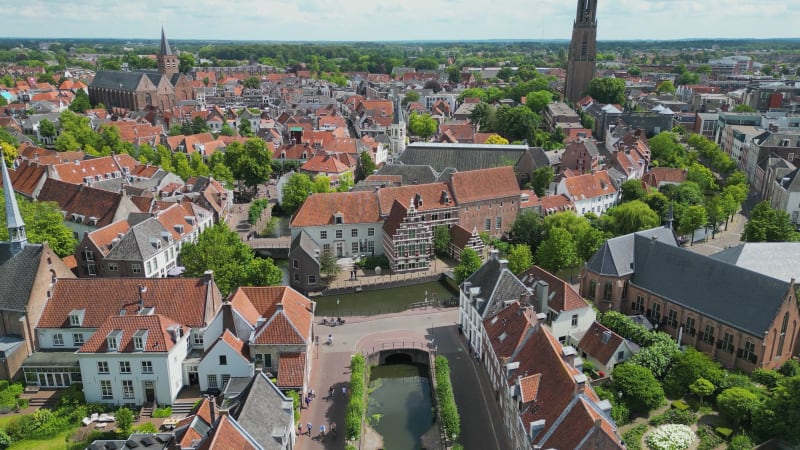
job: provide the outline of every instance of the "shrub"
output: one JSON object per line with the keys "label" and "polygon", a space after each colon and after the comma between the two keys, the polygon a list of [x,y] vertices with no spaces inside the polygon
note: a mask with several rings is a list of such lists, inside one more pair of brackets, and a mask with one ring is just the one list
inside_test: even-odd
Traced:
{"label": "shrub", "polygon": [[134,420],[134,414],[130,409],[126,407],[122,407],[117,410],[115,414],[116,421],[119,431],[126,436],[130,433],[130,430]]}
{"label": "shrub", "polygon": [[146,434],[149,433],[157,433],[158,431],[154,424],[150,422],[146,422],[142,424],[134,427],[133,428],[133,432],[136,433]]}
{"label": "shrub", "polygon": [[152,416],[152,418],[168,418],[172,415],[172,411],[171,407],[165,407],[163,408],[157,408],[153,411]]}
{"label": "shrub", "polygon": [[653,426],[659,426],[665,424],[674,424],[691,425],[697,422],[697,417],[693,412],[686,410],[671,409],[650,419],[649,423]]}
{"label": "shrub", "polygon": [[364,356],[360,353],[355,355],[351,358],[350,397],[346,406],[345,421],[345,430],[347,439],[356,440],[360,438],[362,421],[366,407],[365,398],[365,388],[366,364]]}
{"label": "shrub", "polygon": [[300,396],[297,391],[293,390],[289,390],[286,394],[286,396],[292,399],[293,403],[294,417],[295,423],[300,423],[300,407],[301,403]]}
{"label": "shrub", "polygon": [[715,431],[718,435],[727,440],[733,434],[733,430],[729,428],[723,427],[718,427],[714,429],[716,430]]}
{"label": "shrub", "polygon": [[753,372],[751,376],[754,381],[765,386],[770,389],[777,387],[778,383],[783,377],[778,371],[769,369],[760,368],[756,368]]}
{"label": "shrub", "polygon": [[61,395],[57,403],[57,408],[64,407],[74,407],[86,404],[82,386],[82,384],[76,383],[61,391]]}
{"label": "shrub", "polygon": [[14,442],[11,438],[7,433],[2,430],[0,430],[0,449],[4,450],[8,448]]}
{"label": "shrub", "polygon": [[46,409],[39,409],[30,416],[30,420],[29,427],[26,431],[26,438],[33,439],[47,439],[51,438],[60,432],[68,428],[70,425],[66,417],[56,414],[50,410]]}
{"label": "shrub", "polygon": [[685,425],[677,424],[667,424],[658,427],[647,435],[646,440],[648,447],[654,450],[679,450],[688,449],[693,443],[695,439],[695,435],[691,428]]}
{"label": "shrub", "polygon": [[676,400],[671,403],[672,408],[682,411],[687,411],[690,407],[687,403],[682,400]]}
{"label": "shrub", "polygon": [[712,450],[723,442],[722,438],[715,434],[709,427],[706,426],[698,428],[697,433],[698,437],[700,438],[700,442],[696,450]]}
{"label": "shrub", "polygon": [[749,437],[745,435],[736,435],[730,442],[727,447],[727,450],[753,450],[755,447],[753,443]]}
{"label": "shrub", "polygon": [[622,438],[627,450],[641,450],[642,446],[641,445],[642,437],[649,427],[645,424],[641,424],[632,428],[623,434]]}
{"label": "shrub", "polygon": [[9,386],[9,381],[5,380],[0,380],[0,391],[2,391],[6,390]]}
{"label": "shrub", "polygon": [[260,218],[263,211],[267,208],[269,201],[268,199],[256,199],[251,205],[248,211],[248,223],[252,225],[256,224]]}
{"label": "shrub", "polygon": [[460,434],[460,417],[457,408],[452,390],[449,365],[448,360],[443,356],[440,355],[435,358],[435,375],[437,384],[436,389],[436,394],[441,413],[442,429],[445,435],[457,439]]}
{"label": "shrub", "polygon": [[360,259],[356,264],[359,268],[365,269],[372,270],[379,266],[383,268],[389,268],[389,262],[387,257],[383,255],[379,256],[369,256],[365,258]]}

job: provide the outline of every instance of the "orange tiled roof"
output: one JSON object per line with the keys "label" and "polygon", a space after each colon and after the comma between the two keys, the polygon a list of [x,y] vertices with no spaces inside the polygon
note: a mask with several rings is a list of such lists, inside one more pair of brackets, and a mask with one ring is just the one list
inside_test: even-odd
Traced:
{"label": "orange tiled roof", "polygon": [[558,312],[569,311],[590,307],[575,289],[565,281],[538,266],[534,266],[520,274],[518,278],[530,288],[535,281],[544,281],[548,283],[550,292],[554,294],[548,301],[548,307]]}
{"label": "orange tiled roof", "polygon": [[489,199],[513,196],[519,196],[520,191],[515,172],[511,166],[500,167],[453,173],[451,179],[451,184],[455,198],[458,203],[473,202]]}
{"label": "orange tiled roof", "polygon": [[531,401],[535,401],[538,395],[539,387],[541,379],[541,374],[537,373],[520,379],[519,381],[521,394],[521,402],[526,403]]}
{"label": "orange tiled roof", "polygon": [[[168,318],[158,314],[146,315],[111,316],[107,319],[76,353],[93,353],[115,351],[119,353],[128,353],[139,352],[135,349],[133,336],[140,330],[148,330],[144,349],[138,351],[164,353],[170,351],[176,343],[168,330],[177,328],[185,332],[180,325]],[[109,349],[106,338],[114,331],[121,331],[117,350]]]}
{"label": "orange tiled roof", "polygon": [[344,224],[369,223],[380,222],[380,213],[376,193],[369,191],[355,191],[351,192],[314,194],[308,197],[291,221],[291,227],[315,226],[335,223],[334,215],[340,212]]}
{"label": "orange tiled roof", "polygon": [[599,171],[599,172],[570,177],[564,179],[565,185],[570,197],[575,201],[599,197],[605,195],[616,193],[616,189],[611,182],[606,171]]}
{"label": "orange tiled roof", "polygon": [[[605,365],[609,362],[612,356],[614,356],[617,350],[624,340],[621,336],[596,321],[595,321],[581,339],[578,345],[583,352]],[[603,336],[605,333],[608,337],[607,341],[603,343]]]}
{"label": "orange tiled roof", "polygon": [[221,415],[217,424],[212,430],[209,436],[201,445],[197,450],[257,450],[262,448],[239,426],[228,415]]}
{"label": "orange tiled roof", "polygon": [[295,388],[304,386],[306,359],[306,353],[281,353],[279,359],[279,367],[277,381],[277,386],[281,388]]}
{"label": "orange tiled roof", "polygon": [[313,302],[292,288],[284,286],[275,287],[239,287],[230,298],[234,299],[238,296],[244,296],[267,321],[255,332],[254,343],[267,344],[307,344],[311,338],[311,327],[313,320]]}
{"label": "orange tiled roof", "polygon": [[528,332],[537,322],[533,308],[525,308],[517,301],[515,301],[508,306],[500,311],[492,317],[484,320],[484,326],[488,340],[493,349],[498,360],[502,362],[506,359],[511,357]]}
{"label": "orange tiled roof", "polygon": [[103,255],[104,256],[108,254],[112,247],[114,239],[119,239],[119,236],[125,234],[130,230],[130,226],[127,220],[121,220],[98,229],[87,234],[89,238]]}

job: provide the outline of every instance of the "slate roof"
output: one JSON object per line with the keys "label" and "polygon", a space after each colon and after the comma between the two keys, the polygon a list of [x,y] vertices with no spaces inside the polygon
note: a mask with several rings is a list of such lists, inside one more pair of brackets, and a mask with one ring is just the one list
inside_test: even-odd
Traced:
{"label": "slate roof", "polygon": [[161,234],[169,231],[155,218],[151,217],[131,227],[131,228],[117,244],[113,246],[106,256],[106,260],[123,261],[146,261],[161,251],[161,249],[155,247],[152,240],[157,240],[163,248],[172,245]]}
{"label": "slate roof", "polygon": [[135,91],[145,74],[141,72],[133,72],[115,71],[99,70],[95,75],[91,83],[91,87],[110,89],[116,91],[120,90],[129,91]]}
{"label": "slate roof", "polygon": [[17,255],[12,255],[10,243],[0,242],[0,311],[25,311],[29,301],[31,292],[42,257],[43,245],[28,243]]}
{"label": "slate roof", "polygon": [[402,163],[408,165],[428,165],[437,171],[441,171],[448,167],[452,167],[460,171],[474,170],[500,166],[508,161],[515,163],[528,151],[528,147],[524,145],[497,145],[475,144],[449,144],[413,143],[409,145],[399,158]]}
{"label": "slate roof", "polygon": [[642,236],[634,236],[634,257],[635,273],[630,281],[635,285],[677,304],[714,318],[735,328],[757,336],[762,336],[775,317],[790,288],[789,283],[773,278],[674,246]]}
{"label": "slate roof", "polygon": [[634,235],[644,236],[649,238],[656,237],[659,241],[669,243],[670,245],[677,246],[677,242],[674,233],[670,228],[664,227],[657,227],[651,229],[616,237],[608,240],[602,246],[586,263],[586,269],[599,275],[620,276],[627,275],[633,273],[634,249]]}
{"label": "slate roof", "polygon": [[[265,450],[280,450],[284,448],[283,444],[276,436],[277,432],[294,426],[292,400],[283,395],[279,389],[269,380],[263,372],[258,372],[254,377],[248,389],[240,395],[239,402],[231,410],[231,415],[240,426]],[[227,448],[218,446],[213,448]],[[281,432],[280,437],[284,437]]]}
{"label": "slate roof", "polygon": [[800,243],[794,242],[784,242],[776,243],[759,242],[755,243],[745,243],[735,247],[731,247],[709,256],[712,258],[760,273],[767,276],[788,282],[793,279],[800,280]]}
{"label": "slate roof", "polygon": [[489,317],[502,308],[505,301],[519,300],[521,294],[529,292],[522,282],[507,268],[507,262],[499,260],[495,256],[490,258],[484,264],[465,281],[471,283],[470,289],[478,286],[481,292],[475,297],[485,300],[481,302],[476,301],[473,305],[481,317]]}
{"label": "slate roof", "polygon": [[430,165],[418,165],[396,164],[386,164],[377,171],[376,175],[398,175],[402,177],[401,184],[425,184],[437,181],[437,174]]}

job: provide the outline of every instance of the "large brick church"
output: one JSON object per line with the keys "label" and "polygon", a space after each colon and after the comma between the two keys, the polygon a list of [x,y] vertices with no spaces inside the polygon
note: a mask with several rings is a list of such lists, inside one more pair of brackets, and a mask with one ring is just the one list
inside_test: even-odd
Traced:
{"label": "large brick church", "polygon": [[162,27],[160,52],[157,56],[158,70],[124,71],[110,71],[102,70],[97,72],[89,88],[89,95],[92,103],[103,103],[108,109],[119,108],[135,111],[152,110],[166,111],[174,107],[178,102],[193,99],[193,89],[191,81],[184,75],[179,72],[179,57],[173,53]]}

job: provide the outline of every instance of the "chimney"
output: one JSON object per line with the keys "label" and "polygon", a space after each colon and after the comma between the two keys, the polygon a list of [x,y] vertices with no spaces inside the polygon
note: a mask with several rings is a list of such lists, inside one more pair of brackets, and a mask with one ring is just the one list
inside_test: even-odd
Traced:
{"label": "chimney", "polygon": [[576,393],[579,393],[585,389],[587,381],[587,376],[582,373],[576,375],[574,375],[573,378],[576,384]]}
{"label": "chimney", "polygon": [[220,409],[219,412],[219,416],[221,417],[230,415],[228,409]]}
{"label": "chimney", "polygon": [[282,312],[284,308],[281,302],[280,302],[276,304],[276,312]]}
{"label": "chimney", "polygon": [[204,284],[210,284],[214,280],[213,276],[213,272],[212,270],[208,270],[204,272],[203,277]]}
{"label": "chimney", "polygon": [[215,407],[216,409],[215,401],[215,397],[212,395],[208,397],[210,413],[210,424],[213,426],[216,419],[215,415],[216,415]]}
{"label": "chimney", "polygon": [[500,259],[498,260],[501,269],[505,269],[506,268],[508,264],[508,260],[504,259]]}
{"label": "chimney", "polygon": [[144,308],[143,294],[147,292],[147,288],[143,284],[139,284],[138,288],[139,292],[138,303],[138,311],[141,312]]}
{"label": "chimney", "polygon": [[542,280],[538,280],[535,284],[535,307],[537,312],[545,313],[549,294],[549,285],[546,281]]}
{"label": "chimney", "polygon": [[498,260],[499,258],[499,252],[497,249],[493,249],[490,251],[489,258],[491,260]]}
{"label": "chimney", "polygon": [[[562,358],[566,364],[572,367],[574,366],[574,361],[577,353],[574,347],[566,346],[561,349]],[[584,379],[585,382],[585,376]]]}

